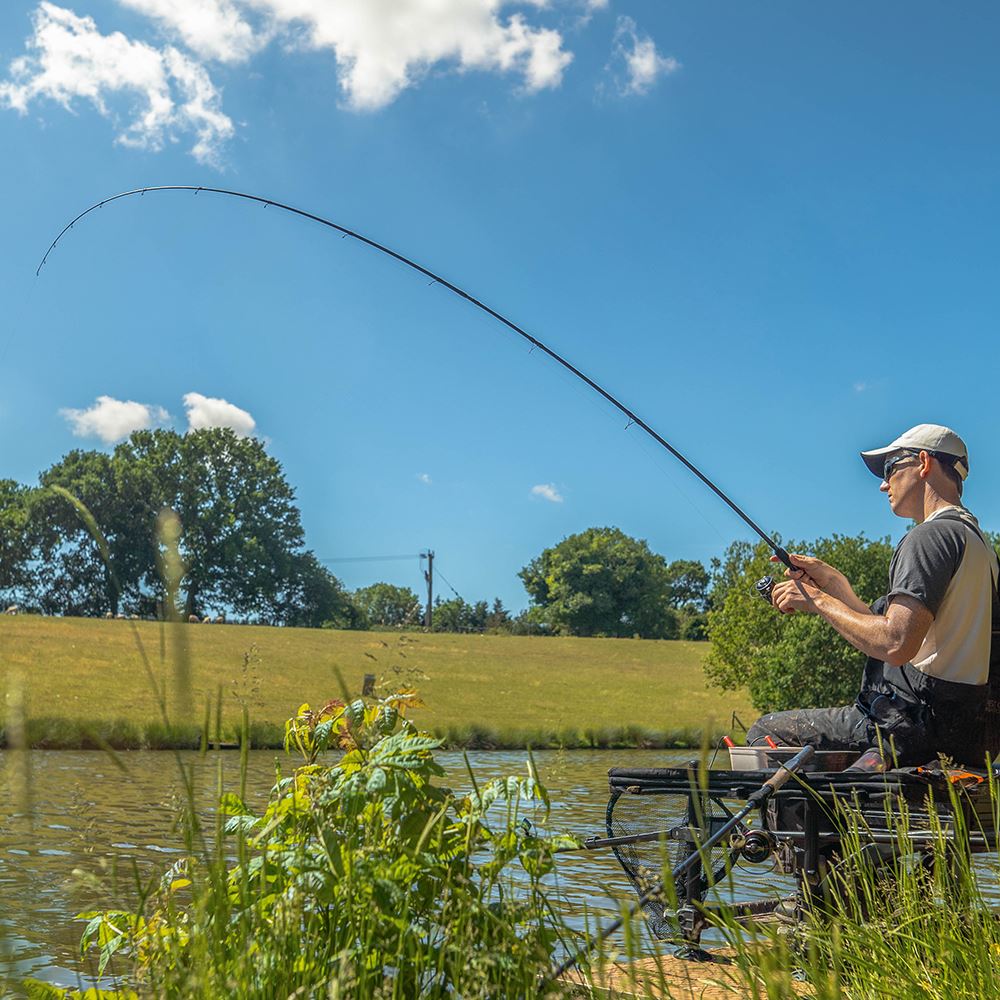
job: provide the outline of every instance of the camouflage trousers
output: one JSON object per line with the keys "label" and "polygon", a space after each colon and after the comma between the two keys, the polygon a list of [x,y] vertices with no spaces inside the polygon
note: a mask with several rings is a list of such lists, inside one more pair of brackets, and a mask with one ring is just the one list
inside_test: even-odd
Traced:
{"label": "camouflage trousers", "polygon": [[747,746],[764,745],[768,736],[778,745],[793,746],[811,745],[818,750],[865,750],[877,744],[876,727],[857,705],[832,708],[800,709],[766,714],[752,725],[747,734]]}

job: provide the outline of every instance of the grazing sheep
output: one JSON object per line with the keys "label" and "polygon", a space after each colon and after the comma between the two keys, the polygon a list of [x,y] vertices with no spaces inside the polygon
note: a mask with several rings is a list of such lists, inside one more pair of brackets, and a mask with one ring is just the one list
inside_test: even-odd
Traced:
{"label": "grazing sheep", "polygon": [[201,619],[195,614],[188,615],[188,623],[200,623]]}
{"label": "grazing sheep", "polygon": [[226,624],[226,618],[224,614],[221,614],[214,619],[214,624]]}
{"label": "grazing sheep", "polygon": [[113,620],[114,616],[113,612],[109,611],[105,613],[103,617],[107,620]]}
{"label": "grazing sheep", "polygon": [[122,612],[118,612],[115,616],[116,621],[117,620],[126,620],[127,616]]}
{"label": "grazing sheep", "polygon": [[206,615],[203,620],[202,623],[211,624],[213,620],[211,616],[210,615]]}
{"label": "grazing sheep", "polygon": [[9,606],[5,609],[4,614],[9,615],[15,615],[19,614],[20,609],[18,605],[14,604]]}

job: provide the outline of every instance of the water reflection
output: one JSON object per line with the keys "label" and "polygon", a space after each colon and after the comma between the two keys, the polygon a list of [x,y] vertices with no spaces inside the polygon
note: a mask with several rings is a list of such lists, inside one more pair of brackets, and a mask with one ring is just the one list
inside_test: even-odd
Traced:
{"label": "water reflection", "polygon": [[[100,752],[33,751],[24,755],[30,768],[32,800],[29,808],[16,792],[17,782],[6,782],[0,793],[0,984],[5,974],[14,982],[28,974],[66,986],[92,985],[93,965],[81,964],[78,948],[82,924],[73,919],[81,911],[132,906],[141,886],[159,877],[185,845],[176,819],[187,798],[180,768],[193,776],[197,810],[208,816],[220,788],[239,788],[239,755],[218,752],[202,757],[195,753],[133,752],[110,757]],[[538,770],[550,791],[553,804],[550,829],[586,836],[603,834],[607,793],[606,772],[612,766],[656,767],[679,763],[691,754],[644,751],[547,751],[534,754]],[[575,921],[581,921],[584,910],[606,914],[617,910],[617,899],[631,899],[625,880],[610,852],[582,852],[560,856],[558,881]],[[276,763],[288,772],[293,761],[278,751],[251,752],[246,796],[252,809],[262,808],[274,779]],[[477,780],[526,771],[524,752],[470,753]],[[462,754],[449,752],[438,757],[449,773],[444,782],[459,790],[470,786]],[[763,872],[741,879],[741,897],[774,890],[776,878]]]}

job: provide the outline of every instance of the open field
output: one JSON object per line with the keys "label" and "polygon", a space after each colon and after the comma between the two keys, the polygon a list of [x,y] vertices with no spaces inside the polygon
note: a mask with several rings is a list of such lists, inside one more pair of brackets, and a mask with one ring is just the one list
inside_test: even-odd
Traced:
{"label": "open field", "polygon": [[[154,622],[0,616],[0,678],[7,704],[5,730],[15,731],[18,714],[27,720],[28,741],[35,746],[156,746],[196,744],[202,730],[231,741],[238,733],[241,699],[248,704],[255,745],[271,745],[280,740],[282,723],[303,701],[315,705],[343,694],[338,671],[351,695],[359,694],[364,673],[375,673],[384,690],[398,686],[415,686],[428,706],[413,715],[419,726],[446,736],[451,744],[483,747],[691,745],[728,729],[734,710],[746,724],[755,715],[745,695],[709,691],[700,668],[708,644],[683,642],[345,631],[209,625],[160,625]],[[166,695],[170,725],[163,725],[150,676]],[[144,669],[140,645],[151,666]]]}

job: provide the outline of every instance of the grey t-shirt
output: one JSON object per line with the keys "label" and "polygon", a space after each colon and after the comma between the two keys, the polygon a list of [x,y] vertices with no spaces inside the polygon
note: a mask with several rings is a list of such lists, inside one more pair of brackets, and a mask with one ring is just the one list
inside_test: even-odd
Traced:
{"label": "grey t-shirt", "polygon": [[992,579],[997,575],[997,557],[978,534],[976,518],[963,507],[952,506],[937,511],[907,533],[896,548],[890,565],[888,599],[905,594],[917,600],[931,612],[934,619],[922,644],[911,665],[925,675],[960,684],[983,685],[988,680],[992,622]]}

